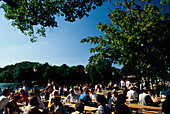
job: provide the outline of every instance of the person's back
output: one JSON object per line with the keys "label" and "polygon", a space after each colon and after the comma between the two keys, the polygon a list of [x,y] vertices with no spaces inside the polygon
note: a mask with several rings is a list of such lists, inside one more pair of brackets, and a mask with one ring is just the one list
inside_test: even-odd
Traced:
{"label": "person's back", "polygon": [[143,93],[141,94],[139,94],[139,100],[138,104],[142,105],[146,105],[149,106],[153,105],[153,102],[150,96],[148,95],[150,94],[146,94],[147,92],[147,90],[143,90]]}
{"label": "person's back", "polygon": [[90,92],[87,90],[86,89],[85,93],[81,94],[79,98],[79,101],[83,102],[85,105],[89,105],[89,104],[91,100],[91,99],[88,93]]}
{"label": "person's back", "polygon": [[126,96],[124,94],[120,94],[118,97],[117,102],[115,106],[114,113],[117,114],[131,114],[131,113],[128,106],[126,104],[125,106]]}
{"label": "person's back", "polygon": [[107,101],[108,100],[104,97],[106,96],[100,95],[97,96],[97,101],[99,106],[98,107],[98,114],[111,114],[111,111],[109,107],[107,105],[106,107]]}
{"label": "person's back", "polygon": [[31,98],[30,101],[29,105],[25,107],[23,114],[41,114],[41,112],[39,110],[39,105],[38,98],[35,96]]}
{"label": "person's back", "polygon": [[8,89],[4,89],[2,93],[2,96],[0,96],[0,114],[1,114],[4,109],[6,105],[9,101],[10,100],[6,97],[10,94],[9,93]]}
{"label": "person's back", "polygon": [[100,105],[98,108],[98,114],[111,114],[110,108],[108,106],[104,105]]}
{"label": "person's back", "polygon": [[133,87],[131,87],[129,91],[128,90],[127,95],[128,99],[137,99],[138,95],[133,89]]}

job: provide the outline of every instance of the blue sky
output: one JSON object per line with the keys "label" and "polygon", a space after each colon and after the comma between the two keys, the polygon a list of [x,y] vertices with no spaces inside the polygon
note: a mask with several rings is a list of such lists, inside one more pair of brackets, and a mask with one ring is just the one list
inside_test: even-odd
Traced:
{"label": "blue sky", "polygon": [[47,62],[51,65],[55,65],[59,66],[63,64],[66,64],[70,66],[77,65],[82,65],[86,66],[88,62],[88,59],[92,54],[89,53],[89,48],[93,47],[92,46],[92,45],[86,43],[84,44],[80,43],[80,40],[88,36],[94,36],[103,35],[103,33],[99,31],[96,27],[98,22],[103,22],[101,23],[107,22],[108,18],[107,17],[107,8],[112,7],[112,6],[107,3],[104,4],[104,5],[90,12],[89,17],[84,17],[84,18],[73,23],[67,22],[66,22],[61,18],[57,18],[59,28],[47,28],[47,37],[38,38],[38,41],[34,43],[29,42],[29,37],[24,35],[17,29],[11,26],[11,22],[6,20],[4,17],[4,14],[2,8],[0,11],[0,45],[0,55],[1,53],[0,60],[0,67],[3,67],[7,65],[13,64],[24,61],[38,62],[43,63]]}
{"label": "blue sky", "polygon": [[[113,9],[114,7],[109,3],[111,2],[107,2],[102,5],[102,6],[95,9],[96,10],[91,11],[88,18],[86,17],[80,20],[77,19],[76,22],[72,23],[69,22],[65,22],[63,18],[57,18],[59,28],[47,28],[47,37],[45,38],[38,38],[38,41],[34,43],[31,43],[28,36],[23,35],[19,30],[11,26],[11,22],[6,20],[4,17],[4,14],[2,9],[0,9],[0,55],[1,53],[0,60],[0,67],[2,67],[24,61],[38,62],[43,63],[47,62],[51,65],[55,65],[59,66],[63,64],[66,64],[70,66],[77,65],[82,65],[86,66],[88,63],[88,59],[92,54],[89,53],[89,48],[90,48],[94,45],[91,45],[86,43],[84,44],[80,43],[80,40],[88,36],[94,36],[103,35],[103,33],[99,31],[96,27],[98,22],[99,22],[103,23],[108,22],[107,14],[107,10],[108,8]],[[156,0],[157,4],[159,4],[158,0]]]}

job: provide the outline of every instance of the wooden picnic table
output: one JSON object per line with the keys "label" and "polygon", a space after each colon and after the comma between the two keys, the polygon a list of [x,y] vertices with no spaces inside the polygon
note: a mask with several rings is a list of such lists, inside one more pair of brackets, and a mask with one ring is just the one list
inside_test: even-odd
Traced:
{"label": "wooden picnic table", "polygon": [[160,107],[150,106],[140,105],[136,103],[126,103],[126,105],[130,108],[137,109],[139,111],[140,108],[140,113],[142,113],[142,109],[150,110],[154,111],[152,110],[157,111],[159,112],[157,113],[161,113],[162,108]]}
{"label": "wooden picnic table", "polygon": [[[84,106],[84,110],[87,111],[91,112],[95,112],[99,109],[98,108],[89,106]],[[73,104],[65,103],[65,106],[67,106],[71,108],[75,108],[75,104]]]}

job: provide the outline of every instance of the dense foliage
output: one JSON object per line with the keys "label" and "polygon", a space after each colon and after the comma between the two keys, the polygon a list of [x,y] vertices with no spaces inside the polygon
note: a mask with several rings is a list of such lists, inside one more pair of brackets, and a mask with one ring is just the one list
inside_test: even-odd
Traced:
{"label": "dense foliage", "polygon": [[[85,38],[80,41],[85,44],[85,42],[96,45],[96,47],[90,49],[90,52],[95,54],[89,58],[89,64],[87,67],[96,65],[103,60],[108,60],[116,64],[123,65],[122,71],[126,75],[130,74],[151,76],[160,77],[169,77],[170,69],[170,48],[169,50],[170,42],[170,19],[169,12],[165,12],[160,8],[151,3],[145,3],[140,1],[138,2],[134,0],[125,0],[122,2],[118,0],[115,5],[116,7],[113,12],[109,12],[108,16],[109,20],[109,24],[107,23],[101,24],[103,23],[98,23],[97,28],[102,32],[104,32],[105,36],[97,36]],[[150,0],[147,1],[150,2]]]}
{"label": "dense foliage", "polygon": [[70,67],[65,64],[64,64],[60,66],[52,66],[47,63],[42,64],[37,62],[32,62],[24,61],[26,62],[17,63],[14,65],[10,65],[3,67],[5,68],[0,68],[0,82],[23,82],[21,81],[26,80],[29,82],[33,81],[37,81],[40,85],[41,84],[47,83],[47,80],[50,79],[58,83],[59,84],[85,84],[86,82],[88,83],[95,82],[95,83],[100,81],[101,82],[104,78],[106,81],[112,79],[114,78],[111,75],[111,68],[107,65],[109,64],[102,65],[102,64],[92,68],[86,73],[85,74],[84,68],[85,67],[81,65],[73,66]]}
{"label": "dense foliage", "polygon": [[81,19],[85,16],[89,16],[89,12],[92,10],[96,9],[97,6],[101,6],[106,0],[0,0],[0,1],[4,1],[3,2],[0,7],[4,9],[5,14],[5,18],[9,19],[7,20],[12,20],[12,26],[17,27],[20,31],[26,35],[30,36],[32,42],[36,41],[37,35],[44,36],[46,36],[45,29],[47,27],[58,27],[57,21],[57,17],[61,17],[60,16],[64,17],[65,21],[73,22],[77,19]]}

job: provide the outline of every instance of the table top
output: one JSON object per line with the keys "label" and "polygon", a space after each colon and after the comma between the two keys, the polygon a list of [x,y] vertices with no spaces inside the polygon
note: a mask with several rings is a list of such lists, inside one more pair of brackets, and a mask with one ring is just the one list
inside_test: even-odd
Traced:
{"label": "table top", "polygon": [[161,110],[163,108],[159,107],[151,106],[140,105],[136,103],[126,103],[126,105],[130,108],[144,109],[157,110]]}
{"label": "table top", "polygon": [[[94,112],[92,111],[97,111],[98,109],[99,108],[88,106],[84,106],[84,110],[87,111]],[[72,108],[75,108],[75,104],[72,104],[67,103],[64,105]]]}

